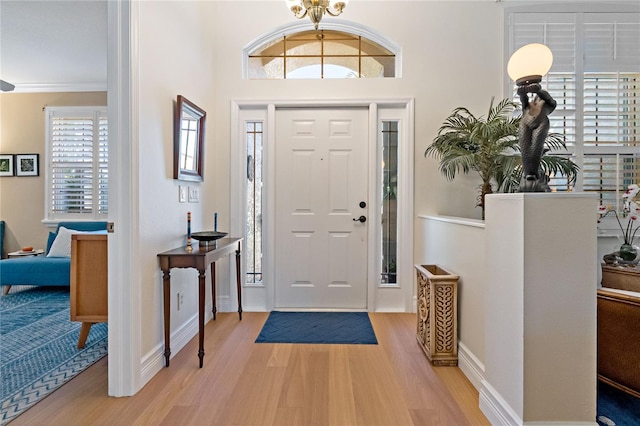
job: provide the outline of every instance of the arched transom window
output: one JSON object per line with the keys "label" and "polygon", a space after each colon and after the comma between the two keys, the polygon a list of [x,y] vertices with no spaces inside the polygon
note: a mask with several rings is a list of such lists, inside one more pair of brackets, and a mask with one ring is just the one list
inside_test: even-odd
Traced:
{"label": "arched transom window", "polygon": [[396,56],[394,52],[363,36],[335,30],[312,30],[286,35],[261,45],[248,54],[248,70],[247,74],[249,79],[306,79],[341,78],[373,78],[396,77]]}

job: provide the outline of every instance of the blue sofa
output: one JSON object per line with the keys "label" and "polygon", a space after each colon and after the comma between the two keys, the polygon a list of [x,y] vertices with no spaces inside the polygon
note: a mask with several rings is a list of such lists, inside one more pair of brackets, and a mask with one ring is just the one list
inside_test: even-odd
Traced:
{"label": "blue sofa", "polygon": [[[71,261],[70,257],[50,257],[44,256],[27,256],[0,260],[0,286],[24,285],[45,286],[70,286],[70,265]],[[47,255],[61,226],[69,229],[88,232],[95,231],[102,231],[106,232],[107,226],[107,221],[73,222],[68,221],[59,223],[55,233],[51,232],[49,235],[46,251]]]}
{"label": "blue sofa", "polygon": [[5,257],[4,256],[4,243],[5,225],[5,221],[1,220],[0,221],[0,259]]}

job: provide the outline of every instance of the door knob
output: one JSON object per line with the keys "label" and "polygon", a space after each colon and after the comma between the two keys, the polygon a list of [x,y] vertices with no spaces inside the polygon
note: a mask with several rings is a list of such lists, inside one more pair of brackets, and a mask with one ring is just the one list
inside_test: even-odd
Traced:
{"label": "door knob", "polygon": [[358,221],[362,223],[366,222],[367,219],[366,218],[364,215],[362,215],[358,218],[354,218],[351,220],[356,221]]}

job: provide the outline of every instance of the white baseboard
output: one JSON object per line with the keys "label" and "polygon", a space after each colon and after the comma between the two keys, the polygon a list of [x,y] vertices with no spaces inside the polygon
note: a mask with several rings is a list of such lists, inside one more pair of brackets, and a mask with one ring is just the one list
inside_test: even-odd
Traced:
{"label": "white baseboard", "polygon": [[[236,312],[238,308],[237,309],[237,305],[232,307],[231,303],[231,299],[230,296],[218,296],[217,299],[217,312]],[[210,306],[208,310],[210,314],[211,312],[211,308]],[[237,301],[234,302],[237,304]]]}
{"label": "white baseboard", "polygon": [[460,369],[470,381],[479,393],[480,392],[484,378],[484,372],[485,372],[483,363],[474,355],[465,344],[459,341],[458,346],[458,365]]}
{"label": "white baseboard", "polygon": [[497,426],[584,426],[598,426],[594,418],[594,422],[542,421],[523,422],[510,406],[494,388],[485,380],[482,380],[482,387],[479,392],[479,407],[492,425]]}
{"label": "white baseboard", "polygon": [[479,392],[479,407],[492,425],[496,426],[500,425],[511,426],[522,426],[523,422],[502,397],[486,380],[482,380],[482,386]]}
{"label": "white baseboard", "polygon": [[[145,355],[141,361],[141,380],[142,386],[146,385],[164,366],[164,342],[162,342],[151,351]],[[172,333],[170,337],[171,341],[171,354],[170,359],[172,359],[192,338],[198,334],[199,329],[198,318],[198,313],[185,322],[185,323]],[[212,319],[211,305],[205,306],[205,324]]]}

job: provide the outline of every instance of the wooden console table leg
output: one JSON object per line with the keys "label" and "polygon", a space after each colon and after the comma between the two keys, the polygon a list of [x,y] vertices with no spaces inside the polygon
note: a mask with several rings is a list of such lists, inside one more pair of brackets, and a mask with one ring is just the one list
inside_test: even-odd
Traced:
{"label": "wooden console table leg", "polygon": [[170,292],[170,270],[163,270],[163,288],[164,310],[164,333],[165,349],[164,353],[165,361],[165,365],[167,368],[170,364],[170,353],[171,355],[170,346],[170,301],[171,297]]}
{"label": "wooden console table leg", "polygon": [[241,277],[240,273],[241,264],[241,260],[240,256],[241,252],[241,242],[238,243],[238,248],[236,251],[236,279],[237,289],[238,307],[239,319],[242,320],[242,304],[241,283]]}
{"label": "wooden console table leg", "polygon": [[203,366],[204,350],[204,330],[205,296],[205,277],[206,275],[204,270],[201,271],[199,271],[199,348],[198,352],[199,362],[199,367],[202,368]]}
{"label": "wooden console table leg", "polygon": [[211,273],[211,279],[212,301],[212,306],[213,320],[216,320],[217,307],[216,286],[216,271],[215,262],[212,262],[210,267]]}
{"label": "wooden console table leg", "polygon": [[79,349],[84,349],[90,330],[93,324],[94,323],[88,322],[83,322],[81,326],[77,347]]}

